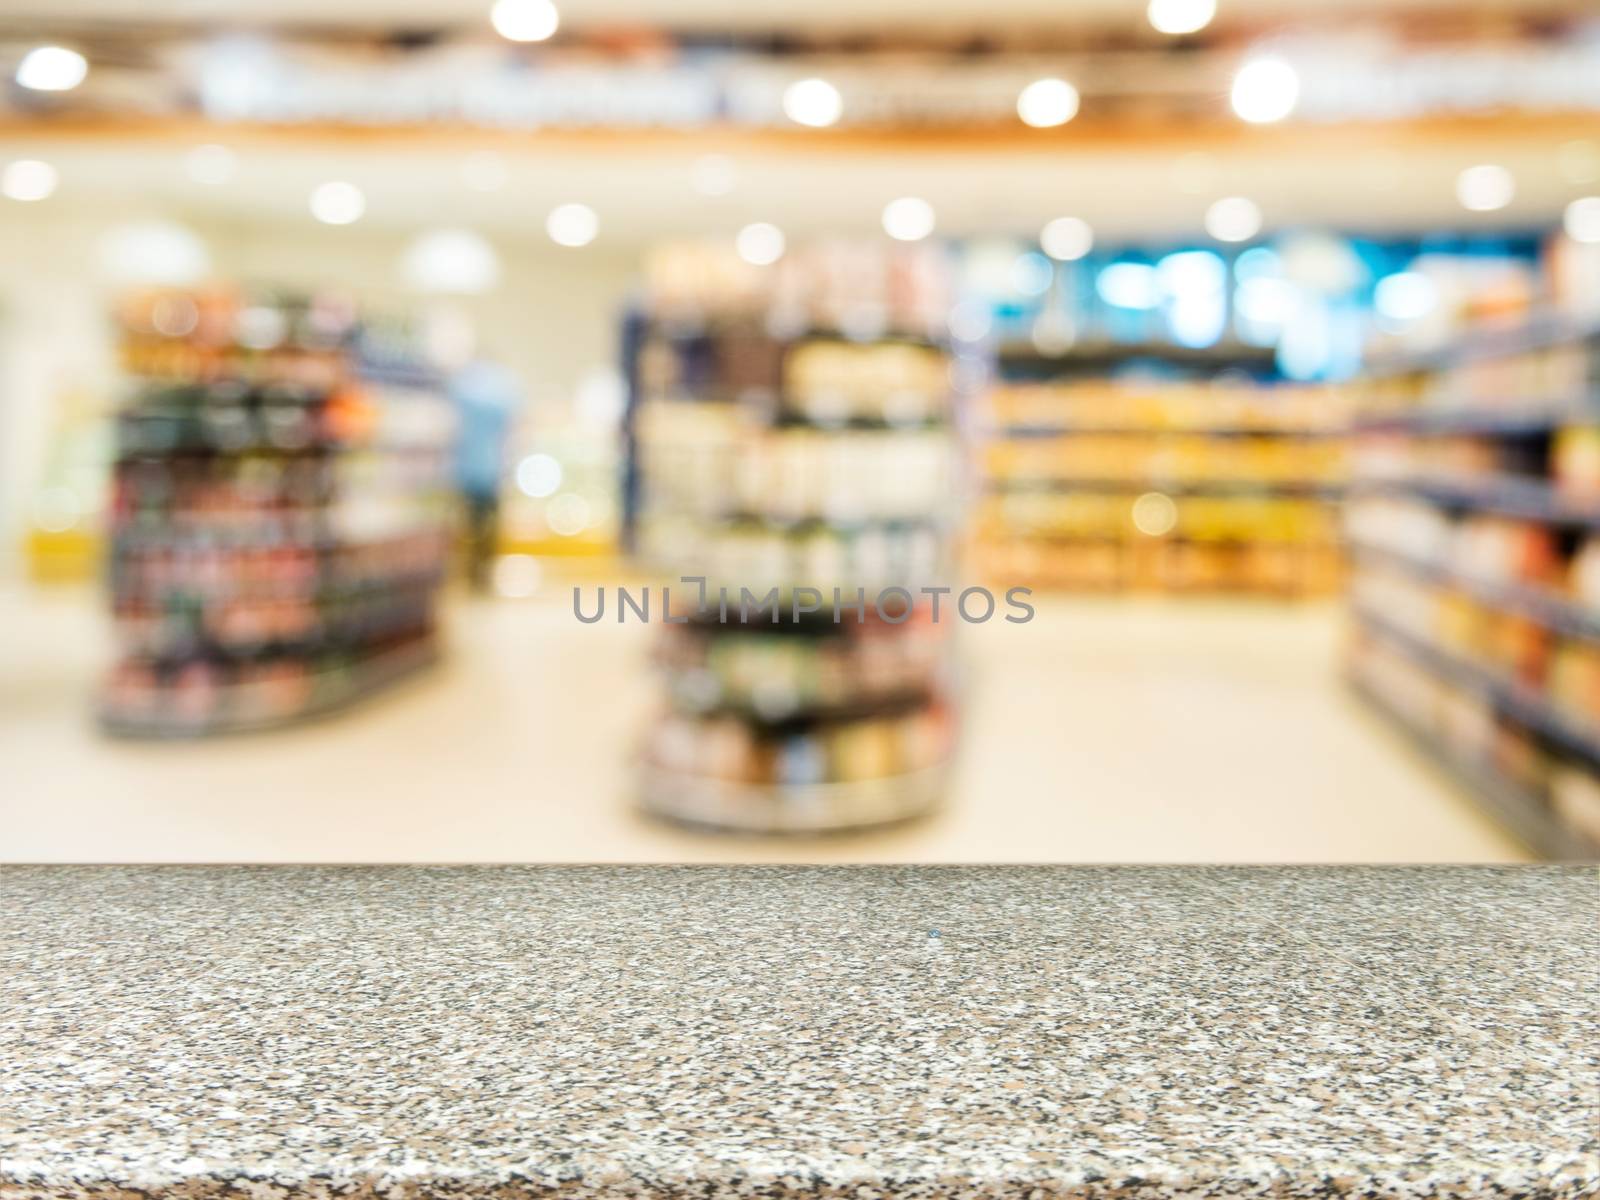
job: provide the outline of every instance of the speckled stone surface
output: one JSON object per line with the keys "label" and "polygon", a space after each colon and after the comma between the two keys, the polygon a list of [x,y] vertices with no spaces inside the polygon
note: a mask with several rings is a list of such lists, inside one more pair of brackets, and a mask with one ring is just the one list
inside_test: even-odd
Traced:
{"label": "speckled stone surface", "polygon": [[1594,1197],[1600,1190],[1600,883],[1587,868],[51,868],[0,867],[0,1200],[96,1197],[649,1197],[1186,1197]]}

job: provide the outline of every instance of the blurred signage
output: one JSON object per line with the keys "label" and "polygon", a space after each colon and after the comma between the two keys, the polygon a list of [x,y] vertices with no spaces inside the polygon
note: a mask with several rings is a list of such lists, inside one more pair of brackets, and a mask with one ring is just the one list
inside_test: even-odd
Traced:
{"label": "blurred signage", "polygon": [[1303,85],[1297,115],[1306,119],[1331,120],[1395,119],[1429,115],[1485,113],[1504,110],[1528,112],[1600,111],[1600,39],[1584,43],[1469,47],[1339,46],[1286,45],[1282,53],[1299,71]]}
{"label": "blurred signage", "polygon": [[[315,122],[362,124],[466,123],[508,128],[689,128],[718,123],[775,128],[791,125],[783,110],[783,92],[794,81],[819,76],[833,84],[842,99],[841,126],[893,128],[983,126],[1014,122],[1020,90],[1042,77],[1058,76],[1073,82],[1089,117],[1134,112],[1143,117],[1206,120],[1227,117],[1230,79],[1249,54],[1268,50],[1294,65],[1301,83],[1295,119],[1321,121],[1399,119],[1437,114],[1600,111],[1600,41],[1521,42],[1450,49],[1352,35],[1181,54],[1134,50],[1045,56],[999,52],[961,56],[924,52],[776,56],[736,49],[692,50],[629,59],[578,46],[553,47],[532,55],[491,43],[442,43],[420,48],[315,44],[245,36],[169,44],[147,67],[95,72],[80,91],[51,102],[57,111],[79,104],[122,111],[168,112],[190,106],[217,120],[282,123]],[[116,79],[116,96],[96,95]]]}

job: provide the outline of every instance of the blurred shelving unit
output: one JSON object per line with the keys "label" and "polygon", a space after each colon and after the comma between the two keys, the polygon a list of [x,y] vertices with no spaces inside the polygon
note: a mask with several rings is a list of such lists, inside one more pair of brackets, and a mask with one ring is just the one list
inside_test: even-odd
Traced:
{"label": "blurred shelving unit", "polygon": [[100,704],[104,728],[127,736],[184,737],[267,729],[346,706],[434,661],[436,654],[436,595],[448,560],[449,472],[456,417],[438,379],[423,365],[405,325],[360,321],[353,310],[327,299],[221,293],[160,292],[131,299],[122,310],[122,365],[132,380],[131,396],[117,413],[108,563],[118,657]]}
{"label": "blurred shelving unit", "polygon": [[1344,486],[1344,427],[1336,396],[1324,387],[1267,382],[1272,352],[1244,344],[1195,349],[1175,345],[1102,342],[1044,355],[1030,346],[1000,346],[982,434],[986,489],[974,528],[974,558],[987,577],[1067,590],[1252,593],[1297,596],[1329,593],[1341,578],[1335,505]]}
{"label": "blurred shelving unit", "polygon": [[[662,626],[655,650],[665,701],[641,753],[641,803],[655,815],[704,827],[762,833],[833,831],[895,821],[927,812],[940,802],[956,738],[951,649],[954,594],[936,615],[920,587],[952,584],[960,473],[950,361],[929,314],[945,311],[937,252],[918,247],[853,253],[828,246],[792,251],[776,266],[756,269],[712,257],[719,286],[685,297],[657,278],[655,307],[632,318],[625,340],[630,381],[627,531],[636,556],[668,579],[676,623]],[[774,593],[778,609],[738,610],[746,589],[753,602]],[[704,590],[674,581],[684,576],[702,577]]]}
{"label": "blurred shelving unit", "polygon": [[1347,671],[1356,690],[1457,777],[1533,850],[1552,859],[1600,856],[1600,328],[1553,318],[1480,331],[1449,347],[1377,363],[1370,377],[1353,386],[1355,475],[1346,521],[1352,556],[1352,640]]}

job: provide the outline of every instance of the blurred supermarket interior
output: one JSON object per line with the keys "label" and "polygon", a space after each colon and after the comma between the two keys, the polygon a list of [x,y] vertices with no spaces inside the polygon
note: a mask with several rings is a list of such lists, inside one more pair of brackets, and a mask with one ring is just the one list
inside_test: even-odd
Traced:
{"label": "blurred supermarket interior", "polygon": [[[1517,861],[1600,856],[1600,12],[1584,0],[813,0],[803,5],[714,0],[8,0],[0,17],[0,861],[400,861]],[[641,620],[621,599],[689,576],[777,597],[784,618]],[[831,589],[907,600],[845,609]]]}

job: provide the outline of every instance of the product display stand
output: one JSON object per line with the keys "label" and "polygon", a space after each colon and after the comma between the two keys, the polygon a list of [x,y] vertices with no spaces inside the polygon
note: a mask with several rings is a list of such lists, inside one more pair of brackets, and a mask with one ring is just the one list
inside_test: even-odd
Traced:
{"label": "product display stand", "polygon": [[[675,611],[692,619],[659,629],[656,655],[666,691],[664,710],[646,740],[641,768],[643,805],[655,815],[707,827],[754,832],[820,832],[885,823],[924,813],[938,804],[955,739],[950,652],[955,596],[946,593],[937,620],[923,586],[949,585],[954,575],[952,523],[956,514],[959,470],[948,356],[921,333],[877,331],[848,338],[807,310],[805,327],[774,330],[774,321],[750,313],[709,316],[651,313],[633,321],[629,535],[638,557],[668,579]],[[739,613],[741,594],[754,600],[775,594],[777,606]],[[686,575],[704,579],[706,606],[699,610],[697,586],[671,582]]]}
{"label": "product display stand", "polygon": [[421,366],[406,329],[357,323],[352,312],[331,302],[214,294],[161,293],[132,300],[123,312],[123,358],[136,390],[118,415],[110,530],[109,574],[119,655],[100,704],[105,729],[127,736],[195,736],[271,728],[345,706],[435,660],[436,598],[448,555],[448,472],[456,416],[433,374]]}
{"label": "product display stand", "polygon": [[1352,389],[1357,403],[1355,485],[1346,520],[1353,559],[1351,598],[1355,630],[1347,672],[1358,691],[1455,775],[1534,851],[1551,858],[1588,858],[1600,853],[1600,333],[1593,328],[1546,320],[1517,330],[1501,329],[1422,357],[1389,364]]}
{"label": "product display stand", "polygon": [[1105,375],[1118,360],[1114,345],[1093,345],[1052,357],[1024,347],[1001,347],[984,430],[987,490],[975,527],[977,559],[990,579],[1027,579],[1042,587],[1105,591],[1241,592],[1296,596],[1328,593],[1341,577],[1335,505],[1343,484],[1344,450],[1339,405],[1326,388],[1263,382],[1251,376],[1264,368],[1260,351],[1123,346],[1122,363],[1149,359],[1166,374],[1205,371],[1206,379]]}

